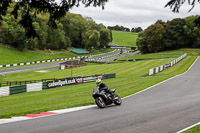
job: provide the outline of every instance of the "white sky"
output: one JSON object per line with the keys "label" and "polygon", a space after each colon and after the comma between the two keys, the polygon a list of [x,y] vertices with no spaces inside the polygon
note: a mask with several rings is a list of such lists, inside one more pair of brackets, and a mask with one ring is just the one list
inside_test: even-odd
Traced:
{"label": "white sky", "polygon": [[141,27],[144,29],[153,24],[158,20],[160,19],[164,21],[171,20],[174,18],[183,18],[192,15],[200,15],[200,4],[196,2],[196,5],[193,10],[189,13],[188,12],[191,7],[187,4],[187,0],[185,3],[181,8],[179,13],[173,13],[169,7],[165,8],[164,9],[165,4],[170,0],[108,0],[110,1],[106,3],[104,11],[101,7],[88,7],[86,8],[82,5],[77,8],[75,7],[69,11],[72,13],[80,14],[84,17],[88,16],[89,17],[94,18],[92,19],[96,21],[97,24],[102,23],[106,26],[110,26],[121,25],[129,28],[136,27]]}

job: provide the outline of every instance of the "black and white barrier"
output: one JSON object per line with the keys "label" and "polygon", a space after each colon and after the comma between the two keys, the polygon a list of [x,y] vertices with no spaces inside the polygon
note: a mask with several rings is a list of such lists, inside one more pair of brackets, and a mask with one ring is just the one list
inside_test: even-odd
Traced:
{"label": "black and white barrier", "polygon": [[27,84],[16,86],[0,87],[0,97],[5,96],[7,96],[22,93],[36,91],[40,91],[53,88],[65,86],[69,85],[73,85],[78,84],[92,82],[97,81],[95,80],[100,79],[104,80],[107,79],[116,78],[116,73],[109,73],[111,74],[94,75],[93,76],[81,77],[67,78],[59,79],[47,82],[41,82],[37,83]]}
{"label": "black and white barrier", "polygon": [[169,67],[173,66],[174,65],[180,61],[188,55],[186,53],[180,56],[180,57],[175,60],[174,60],[171,62],[161,66],[154,68],[150,69],[149,72],[149,76],[153,75],[154,74],[158,73],[168,68]]}

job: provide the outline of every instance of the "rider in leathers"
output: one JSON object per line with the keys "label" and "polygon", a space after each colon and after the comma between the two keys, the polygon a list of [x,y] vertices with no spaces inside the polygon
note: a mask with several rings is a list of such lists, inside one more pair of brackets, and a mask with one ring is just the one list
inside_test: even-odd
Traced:
{"label": "rider in leathers", "polygon": [[109,89],[106,84],[101,81],[101,79],[100,79],[96,80],[97,87],[98,85],[99,87],[100,92],[102,90],[103,90],[107,93],[108,93],[112,95],[113,95],[111,91]]}

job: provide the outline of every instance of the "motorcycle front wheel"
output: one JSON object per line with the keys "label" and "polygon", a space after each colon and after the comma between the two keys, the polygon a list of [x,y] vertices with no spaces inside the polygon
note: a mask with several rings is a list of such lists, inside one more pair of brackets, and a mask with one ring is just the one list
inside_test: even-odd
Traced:
{"label": "motorcycle front wheel", "polygon": [[105,108],[106,105],[105,102],[102,97],[98,97],[95,99],[96,105],[100,108]]}
{"label": "motorcycle front wheel", "polygon": [[118,95],[114,94],[114,104],[117,105],[121,105],[122,101],[120,97]]}

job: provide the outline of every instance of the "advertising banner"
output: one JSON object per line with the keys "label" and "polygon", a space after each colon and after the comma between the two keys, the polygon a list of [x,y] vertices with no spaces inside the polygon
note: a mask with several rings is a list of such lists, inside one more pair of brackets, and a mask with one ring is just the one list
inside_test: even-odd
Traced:
{"label": "advertising banner", "polygon": [[104,77],[101,75],[94,75],[96,76],[82,77],[68,78],[56,80],[54,81],[47,82],[47,87],[50,88],[61,87],[63,86],[77,84],[84,83],[96,81],[97,79],[101,79]]}

